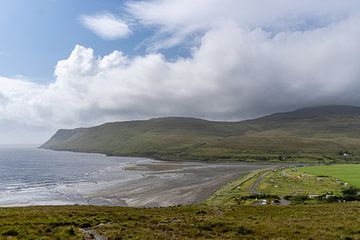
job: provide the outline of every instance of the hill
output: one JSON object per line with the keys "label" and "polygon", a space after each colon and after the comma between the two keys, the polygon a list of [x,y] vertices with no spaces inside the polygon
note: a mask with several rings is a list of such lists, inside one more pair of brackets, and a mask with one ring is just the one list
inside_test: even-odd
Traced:
{"label": "hill", "polygon": [[48,149],[104,153],[109,155],[150,157],[159,159],[176,160],[270,160],[293,161],[357,161],[360,156],[356,149],[360,149],[360,107],[348,106],[324,106],[320,107],[305,108],[290,112],[279,113],[251,120],[235,122],[221,122],[190,118],[183,118],[173,117],[152,119],[143,121],[134,121],[107,123],[99,126],[88,128],[81,128],[70,130],[60,130],[47,142],[40,147]]}

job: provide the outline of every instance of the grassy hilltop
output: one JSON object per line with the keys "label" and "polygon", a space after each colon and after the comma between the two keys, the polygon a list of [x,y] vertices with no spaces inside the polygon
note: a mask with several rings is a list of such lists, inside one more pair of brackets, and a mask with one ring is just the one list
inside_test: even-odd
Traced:
{"label": "grassy hilltop", "polygon": [[177,118],[173,117],[153,119],[142,121],[134,121],[107,123],[99,126],[88,128],[81,128],[70,130],[60,130],[47,142],[41,147],[56,150],[63,150],[104,153],[111,155],[153,157],[158,159],[177,160],[270,160],[295,161],[313,161],[358,160],[360,156],[358,150],[360,146],[360,107],[344,106],[326,106],[300,109],[292,112],[274,114],[256,119],[237,122],[220,122],[189,118]]}

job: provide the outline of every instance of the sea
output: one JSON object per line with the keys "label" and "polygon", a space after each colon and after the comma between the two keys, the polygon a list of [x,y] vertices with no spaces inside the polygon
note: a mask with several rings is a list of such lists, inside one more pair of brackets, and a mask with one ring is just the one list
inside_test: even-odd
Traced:
{"label": "sea", "polygon": [[141,173],[130,171],[124,171],[125,167],[143,163],[147,163],[154,160],[140,158],[118,157],[108,157],[102,154],[86,153],[80,153],[40,149],[33,146],[0,146],[0,207],[13,206],[48,205],[71,205],[75,204],[84,205],[88,204],[109,205],[108,203],[100,202],[91,202],[87,197],[93,192],[99,191],[118,184],[136,180],[142,178]]}

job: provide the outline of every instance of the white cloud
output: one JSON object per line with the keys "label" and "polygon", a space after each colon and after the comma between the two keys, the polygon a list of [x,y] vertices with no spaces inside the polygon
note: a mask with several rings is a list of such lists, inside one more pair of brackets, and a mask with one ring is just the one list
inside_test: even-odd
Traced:
{"label": "white cloud", "polygon": [[96,34],[104,39],[111,40],[128,37],[127,36],[132,33],[128,25],[128,24],[121,19],[111,14],[107,13],[105,14],[101,14],[89,16],[90,15],[84,15],[80,17],[81,23],[87,28],[92,31]]}
{"label": "white cloud", "polygon": [[198,49],[188,58],[170,62],[160,54],[151,54],[130,58],[117,51],[101,58],[96,57],[92,49],[77,45],[68,58],[58,62],[56,69],[56,81],[48,86],[43,86],[18,80],[0,78],[1,90],[0,118],[40,126],[46,125],[69,126],[98,123],[103,121],[175,115],[181,115],[219,119],[241,119],[271,112],[291,109],[308,105],[333,104],[360,104],[360,98],[358,94],[360,70],[359,66],[360,58],[360,18],[354,17],[324,28],[302,32],[283,32],[274,36],[260,29],[245,30],[235,24],[228,24],[212,30],[205,34]]}
{"label": "white cloud", "polygon": [[126,3],[129,13],[143,25],[157,28],[157,34],[151,38],[149,50],[156,50],[166,48],[183,43],[184,40],[188,41],[198,32],[204,33],[213,28],[218,27],[229,22],[237,23],[240,27],[249,29],[260,28],[269,30],[273,32],[289,31],[300,30],[322,26],[326,26],[330,23],[349,16],[360,10],[360,2],[357,0],[347,0],[343,1],[333,0],[304,0],[300,1],[296,0],[223,0],[220,2],[216,0],[151,0],[149,1],[130,1]]}
{"label": "white cloud", "polygon": [[[162,54],[154,52],[143,56],[128,57],[117,51],[101,57],[95,55],[93,49],[77,45],[68,58],[58,62],[55,72],[56,80],[52,83],[45,86],[16,79],[0,78],[0,122],[7,122],[39,128],[52,129],[61,127],[87,126],[106,121],[136,119],[164,116],[188,116],[227,120],[237,120],[279,111],[284,111],[302,107],[329,104],[345,104],[360,105],[360,27],[360,18],[353,9],[346,11],[346,7],[331,1],[333,5],[328,8],[334,18],[329,17],[325,25],[298,30],[288,27],[276,31],[253,24],[244,24],[241,20],[215,21],[208,25],[203,21],[212,15],[220,20],[222,16],[233,16],[227,6],[232,1],[225,1],[222,7],[218,6],[219,12],[193,14],[188,15],[193,18],[190,22],[180,7],[174,6],[173,16],[165,11],[163,18],[170,17],[168,26],[165,20],[152,20],[144,14],[142,21],[146,24],[157,24],[164,22],[159,31],[169,30],[171,34],[178,34],[182,27],[170,27],[178,25],[208,26],[186,31],[184,33],[204,31],[197,47],[193,49],[190,57],[168,61]],[[277,26],[274,19],[282,18],[269,12],[268,16],[253,17],[249,15],[247,21]],[[320,12],[320,0],[312,3],[315,12]],[[153,4],[159,2],[159,10],[169,1],[149,1]],[[187,8],[192,11],[191,2],[201,4],[200,0],[186,2]],[[149,5],[147,14],[152,16],[154,9]],[[205,10],[209,7],[203,1]],[[347,0],[345,5],[353,3]],[[287,16],[285,9],[282,16]]]}

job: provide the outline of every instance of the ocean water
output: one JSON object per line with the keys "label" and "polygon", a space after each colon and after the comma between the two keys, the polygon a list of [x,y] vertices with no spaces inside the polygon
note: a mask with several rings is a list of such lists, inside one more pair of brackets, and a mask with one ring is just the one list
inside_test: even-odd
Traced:
{"label": "ocean water", "polygon": [[151,162],[153,160],[140,158],[114,157],[107,157],[101,154],[91,154],[83,153],[63,152],[40,149],[33,147],[0,147],[0,206],[52,205],[67,204],[112,204],[99,201],[94,201],[88,198],[89,194],[114,185],[142,178],[142,175],[136,172],[124,171],[124,167],[135,164]]}

